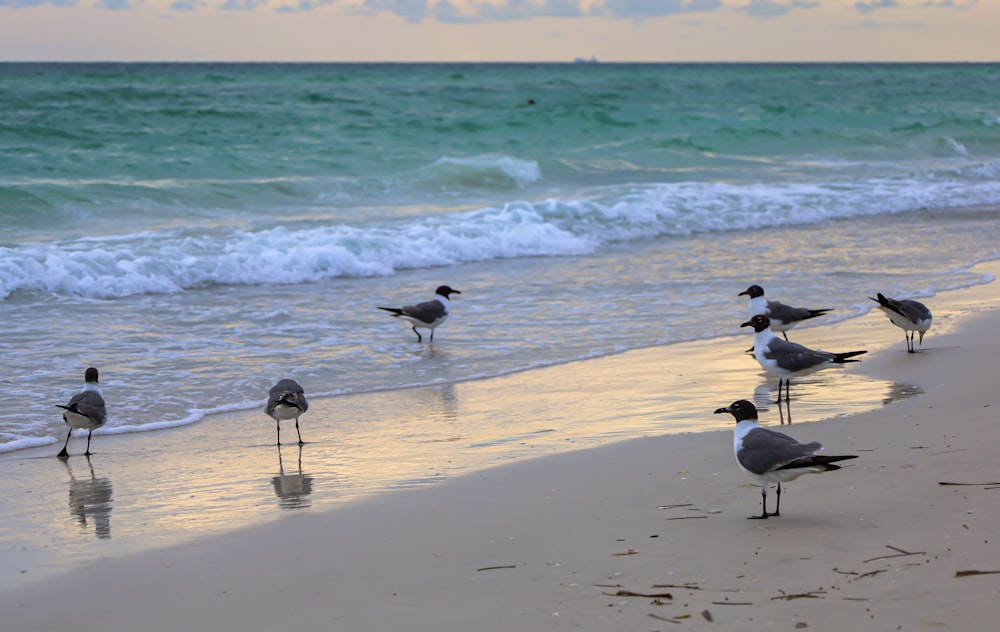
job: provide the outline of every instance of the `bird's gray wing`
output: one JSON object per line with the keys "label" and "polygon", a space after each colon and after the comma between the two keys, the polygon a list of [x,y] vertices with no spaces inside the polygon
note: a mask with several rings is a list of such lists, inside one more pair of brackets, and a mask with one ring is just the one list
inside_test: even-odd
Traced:
{"label": "bird's gray wing", "polygon": [[764,351],[764,357],[778,362],[782,368],[793,372],[810,368],[822,363],[831,361],[834,357],[834,353],[811,349],[797,343],[782,340],[774,337]]}
{"label": "bird's gray wing", "polygon": [[431,300],[412,306],[403,306],[402,311],[406,315],[426,323],[431,323],[445,315],[446,311],[444,304],[437,300]]}
{"label": "bird's gray wing", "polygon": [[106,422],[106,406],[102,396],[98,393],[94,391],[84,391],[73,396],[63,408],[74,411],[91,419],[100,426]]}
{"label": "bird's gray wing", "polygon": [[794,322],[810,318],[812,315],[809,309],[805,308],[789,306],[777,301],[768,301],[767,304],[768,315],[771,320],[777,320],[786,323]]}
{"label": "bird's gray wing", "polygon": [[296,381],[289,379],[281,379],[270,391],[265,413],[269,415],[273,413],[278,404],[284,403],[284,404],[295,407],[304,413],[308,408],[308,403],[304,394],[304,390]]}
{"label": "bird's gray wing", "polygon": [[894,301],[896,310],[910,321],[915,323],[926,320],[931,319],[931,311],[924,305],[917,301],[907,299],[907,300]]}
{"label": "bird's gray wing", "polygon": [[757,428],[752,430],[743,438],[740,450],[737,457],[742,465],[748,470],[756,474],[763,474],[786,466],[798,460],[808,460],[822,446],[817,442],[802,444],[793,438],[782,433],[763,428]]}

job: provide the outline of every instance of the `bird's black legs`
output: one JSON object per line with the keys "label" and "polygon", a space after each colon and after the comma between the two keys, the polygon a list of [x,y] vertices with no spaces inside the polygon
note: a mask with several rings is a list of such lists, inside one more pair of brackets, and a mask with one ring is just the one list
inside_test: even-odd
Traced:
{"label": "bird's black legs", "polygon": [[434,329],[431,329],[430,336],[430,342],[433,342]]}
{"label": "bird's black legs", "polygon": [[280,421],[276,421],[277,431],[277,444],[280,448],[281,443],[280,440]]}
{"label": "bird's black legs", "polygon": [[88,433],[88,439],[87,446],[85,454],[88,458],[91,454],[90,449],[90,444],[92,435],[92,431],[91,429]]}
{"label": "bird's black legs", "polygon": [[767,486],[762,486],[762,513],[758,516],[749,516],[748,519],[766,519],[772,516],[779,517],[780,515],[780,505],[781,485],[778,483],[777,490],[777,495],[776,512],[769,514],[766,512],[766,508]]}
{"label": "bird's black legs", "polygon": [[786,402],[790,397],[790,380],[783,378],[779,378],[778,393],[777,403],[781,404],[782,400],[782,385],[784,384],[786,396],[785,398]]}
{"label": "bird's black legs", "polygon": [[767,485],[762,486],[762,514],[758,516],[749,516],[748,519],[766,519],[770,516],[766,511],[766,507]]}
{"label": "bird's black legs", "polygon": [[72,434],[72,427],[68,432],[66,440],[62,449],[57,456],[59,458],[68,458],[68,453],[67,446],[68,448],[68,443]]}
{"label": "bird's black legs", "polygon": [[[787,411],[787,415],[788,419],[787,423],[791,424],[790,395],[790,380],[781,378],[779,378],[778,394],[777,403],[779,409],[779,413],[782,413],[782,402],[784,402],[784,406]],[[782,396],[782,389],[784,385],[784,399]],[[783,413],[782,415],[782,424],[785,423]]]}
{"label": "bird's black legs", "polygon": [[913,338],[916,332],[905,332],[907,343],[907,348],[909,353],[915,353],[914,342]]}
{"label": "bird's black legs", "polygon": [[299,428],[299,422],[297,416],[296,419],[296,429],[298,436],[298,443],[301,447],[304,443],[301,437],[301,434]]}
{"label": "bird's black legs", "polygon": [[412,329],[417,336],[418,338],[418,342],[422,342],[422,337],[420,333],[418,332],[416,327],[414,326],[413,325]]}
{"label": "bird's black legs", "polygon": [[787,333],[786,332],[782,332],[782,334],[784,338],[785,341],[788,341]]}

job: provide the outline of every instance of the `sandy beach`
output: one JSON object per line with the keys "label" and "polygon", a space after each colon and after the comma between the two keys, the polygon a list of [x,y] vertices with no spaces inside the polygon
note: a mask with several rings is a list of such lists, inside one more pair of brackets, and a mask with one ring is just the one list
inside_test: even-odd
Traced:
{"label": "sandy beach", "polygon": [[[829,453],[859,454],[840,471],[798,479],[784,487],[781,517],[765,521],[745,519],[760,510],[760,495],[732,460],[731,418],[711,411],[768,388],[753,360],[740,356],[750,336],[646,350],[574,365],[441,389],[416,389],[386,397],[341,398],[326,410],[318,401],[303,422],[304,450],[286,446],[279,463],[271,442],[274,427],[249,412],[153,435],[95,437],[95,458],[73,457],[63,465],[42,449],[4,459],[7,542],[18,530],[50,529],[55,558],[35,541],[9,545],[0,608],[4,630],[402,630],[715,629],[991,630],[1000,611],[1000,470],[995,459],[1000,312],[995,283],[928,298],[936,319],[920,353],[906,354],[903,333],[878,312],[834,326],[804,330],[794,339],[831,350],[869,348],[863,362],[792,388],[793,422],[781,429],[803,441],[819,440]],[[456,436],[426,440],[456,443],[454,460],[422,463],[419,443],[386,435],[386,450],[399,450],[407,469],[384,473],[397,489],[324,501],[319,489],[336,490],[335,477],[366,466],[364,455],[350,454],[350,433],[342,421],[346,405],[357,415],[427,415],[452,415]],[[516,457],[504,465],[484,450],[468,461],[457,445],[490,444],[491,437],[463,434],[467,421],[496,414],[520,414],[533,420],[538,434],[524,437]],[[67,469],[73,514],[73,484],[92,501],[114,482],[114,509],[66,516]],[[620,441],[614,422],[631,414],[650,419],[644,437]],[[580,445],[561,430],[572,423],[600,424],[595,445]],[[778,426],[778,409],[762,411],[762,424]],[[115,531],[106,548],[95,548],[103,528]],[[90,560],[66,541],[85,540]],[[656,424],[666,418],[678,421],[667,435]],[[177,452],[197,443],[197,459]]]}

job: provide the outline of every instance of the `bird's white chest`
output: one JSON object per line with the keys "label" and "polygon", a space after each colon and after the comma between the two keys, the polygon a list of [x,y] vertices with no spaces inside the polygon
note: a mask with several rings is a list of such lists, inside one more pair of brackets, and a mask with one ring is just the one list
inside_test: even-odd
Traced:
{"label": "bird's white chest", "polygon": [[755,357],[761,366],[769,371],[773,371],[779,369],[776,360],[769,358],[765,355],[771,342],[775,337],[773,333],[768,329],[760,332],[755,333],[754,346],[754,353]]}
{"label": "bird's white chest", "polygon": [[274,408],[274,413],[280,420],[289,420],[298,417],[301,413],[298,407],[292,406],[285,403],[278,403]]}
{"label": "bird's white chest", "polygon": [[744,473],[755,479],[760,479],[758,475],[745,468],[740,459],[740,452],[743,447],[743,440],[750,431],[759,428],[759,424],[751,420],[743,420],[738,422],[734,434],[734,454],[737,464]]}
{"label": "bird's white chest", "polygon": [[749,307],[749,315],[752,319],[753,316],[763,314],[768,315],[767,302],[764,296],[750,298]]}

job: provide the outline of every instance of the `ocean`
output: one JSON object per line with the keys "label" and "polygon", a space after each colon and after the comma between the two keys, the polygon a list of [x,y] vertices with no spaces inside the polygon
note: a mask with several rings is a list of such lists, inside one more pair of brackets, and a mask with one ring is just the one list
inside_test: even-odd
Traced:
{"label": "ocean", "polygon": [[[738,293],[754,282],[789,304],[836,309],[822,324],[864,315],[874,307],[868,296],[922,297],[990,281],[970,268],[1000,254],[1000,64],[96,64],[0,63],[0,336],[6,404],[0,411],[0,453],[62,442],[66,431],[57,407],[80,389],[85,367],[99,367],[110,421],[96,434],[138,432],[202,423],[213,413],[263,408],[268,388],[282,376],[298,379],[312,398],[481,379],[645,348],[736,334],[747,306]],[[429,345],[377,307],[426,301],[441,283],[459,289],[449,318]]]}

